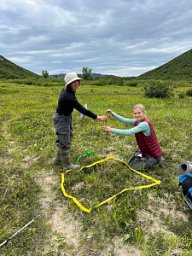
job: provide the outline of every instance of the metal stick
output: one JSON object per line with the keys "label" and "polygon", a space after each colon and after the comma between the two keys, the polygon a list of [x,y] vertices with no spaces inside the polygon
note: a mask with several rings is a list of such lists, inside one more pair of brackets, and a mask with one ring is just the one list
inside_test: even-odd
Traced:
{"label": "metal stick", "polygon": [[41,216],[39,215],[33,219],[21,228],[6,240],[0,244],[0,248],[1,247],[4,245],[14,237],[20,232],[28,226],[34,222],[34,220],[38,218],[39,217]]}

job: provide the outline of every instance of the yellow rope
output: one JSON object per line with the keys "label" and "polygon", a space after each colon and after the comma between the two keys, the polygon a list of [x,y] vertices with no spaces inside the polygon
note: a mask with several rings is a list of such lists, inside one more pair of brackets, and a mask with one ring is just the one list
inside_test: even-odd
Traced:
{"label": "yellow rope", "polygon": [[[85,168],[89,168],[99,163],[104,162],[111,159],[117,161],[119,161],[123,163],[130,169],[139,175],[147,179],[152,181],[153,183],[147,185],[143,185],[124,189],[110,197],[96,205],[91,208],[87,208],[80,203],[76,198],[71,195],[67,194],[67,193],[64,187],[64,182],[65,180],[64,173],[62,173],[61,174],[61,189],[65,197],[72,199],[77,206],[83,211],[89,213],[93,210],[91,209],[97,208],[106,203],[110,201],[117,196],[125,192],[126,191],[140,189],[146,189],[156,185],[158,185],[162,182],[150,176],[140,172],[132,168],[125,162],[113,156],[109,156],[101,160],[95,162],[89,165],[81,167],[79,170],[80,171],[84,169]],[[65,175],[66,174],[72,171],[73,170],[67,170],[65,173]]]}

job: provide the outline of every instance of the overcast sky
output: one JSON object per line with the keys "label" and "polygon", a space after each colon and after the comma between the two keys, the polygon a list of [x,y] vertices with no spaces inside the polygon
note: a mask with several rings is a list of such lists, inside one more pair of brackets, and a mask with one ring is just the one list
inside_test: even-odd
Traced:
{"label": "overcast sky", "polygon": [[92,68],[93,73],[111,74],[121,76],[136,76],[145,72],[153,69],[167,62],[192,48],[192,0],[79,0],[0,0],[0,54],[18,65],[38,74],[42,74],[42,70],[46,70],[51,74],[65,73],[72,71],[80,73],[85,66]]}

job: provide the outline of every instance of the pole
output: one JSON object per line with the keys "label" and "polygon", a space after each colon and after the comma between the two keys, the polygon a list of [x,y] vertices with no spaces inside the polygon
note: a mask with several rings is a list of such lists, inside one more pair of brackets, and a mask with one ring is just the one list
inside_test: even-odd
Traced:
{"label": "pole", "polygon": [[8,241],[9,241],[13,238],[19,233],[23,230],[28,226],[34,222],[36,218],[37,220],[37,218],[41,216],[39,215],[33,219],[21,228],[6,240],[0,244],[0,248],[1,247],[8,243]]}

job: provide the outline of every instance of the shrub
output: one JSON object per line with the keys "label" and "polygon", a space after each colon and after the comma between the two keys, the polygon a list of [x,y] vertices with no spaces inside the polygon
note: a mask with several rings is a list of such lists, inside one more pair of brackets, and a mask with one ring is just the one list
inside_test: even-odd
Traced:
{"label": "shrub", "polygon": [[123,81],[123,85],[124,85],[132,87],[136,87],[138,84],[138,82],[134,81]]}
{"label": "shrub", "polygon": [[192,89],[188,89],[186,92],[187,97],[188,96],[192,96]]}
{"label": "shrub", "polygon": [[173,96],[173,86],[171,84],[163,82],[158,81],[154,81],[154,82],[145,86],[144,89],[145,96],[149,98],[168,98],[172,96]]}
{"label": "shrub", "polygon": [[99,85],[97,86],[108,85],[112,85],[123,86],[124,84],[123,79],[120,77],[112,76],[112,75],[110,76],[106,76],[100,77],[94,80],[94,84]]}
{"label": "shrub", "polygon": [[180,92],[178,96],[179,96],[180,99],[184,99],[186,97],[186,93],[184,92]]}

